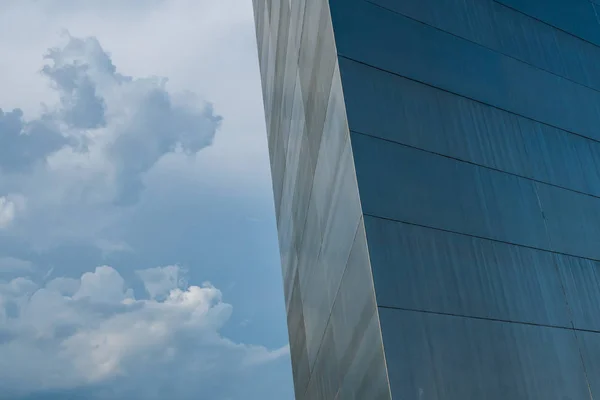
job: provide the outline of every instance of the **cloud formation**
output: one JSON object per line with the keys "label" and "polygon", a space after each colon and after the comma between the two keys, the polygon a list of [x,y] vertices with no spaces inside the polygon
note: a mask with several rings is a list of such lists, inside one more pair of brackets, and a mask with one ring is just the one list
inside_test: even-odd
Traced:
{"label": "cloud formation", "polygon": [[[0,111],[0,197],[12,192],[27,201],[28,206],[21,219],[20,234],[35,239],[36,232],[47,240],[56,236],[69,239],[90,237],[121,216],[123,207],[135,204],[143,193],[145,176],[166,154],[178,154],[184,157],[194,157],[197,152],[210,145],[221,123],[221,117],[216,115],[211,104],[200,100],[191,93],[173,93],[169,91],[167,79],[159,77],[137,78],[119,73],[108,54],[94,37],[80,38],[65,34],[65,43],[61,46],[50,49],[45,56],[46,63],[40,71],[58,95],[56,104],[46,104],[40,117],[28,120],[21,110]],[[10,202],[3,200],[0,224],[8,226],[14,212]],[[58,220],[62,228],[57,229]]]}
{"label": "cloud formation", "polygon": [[97,151],[111,167],[115,186],[115,200],[122,204],[130,204],[136,201],[143,186],[142,177],[164,154],[179,151],[191,156],[211,143],[222,118],[215,115],[211,105],[201,102],[191,94],[172,94],[167,91],[167,79],[155,77],[138,79],[118,73],[109,56],[95,38],[76,38],[68,35],[69,40],[64,47],[51,49],[45,57],[50,62],[41,70],[60,94],[60,105],[52,114],[52,118],[61,122],[67,136],[78,139],[81,146],[87,148],[86,152]]}
{"label": "cloud formation", "polygon": [[[140,194],[142,176],[165,154],[178,151],[191,155],[211,144],[222,117],[215,115],[211,105],[200,101],[191,94],[172,94],[167,89],[167,79],[158,77],[136,78],[118,73],[108,54],[94,37],[78,38],[65,34],[68,40],[64,46],[50,49],[44,58],[48,61],[42,69],[42,73],[58,93],[60,100],[56,105],[48,106],[41,118],[27,121],[21,110],[17,109],[7,112],[0,110],[0,166],[9,173],[22,170],[40,161],[45,161],[52,155],[59,158],[57,154],[78,153],[80,164],[86,158],[88,165],[78,165],[82,168],[105,168],[102,172],[118,186],[116,195],[134,199]],[[97,165],[102,162],[113,165],[113,171],[105,165]]]}
{"label": "cloud formation", "polygon": [[[98,387],[97,396],[104,399],[105,392],[122,399],[128,393],[143,393],[143,399],[163,398],[161,393],[177,390],[180,385],[186,385],[179,398],[194,398],[202,390],[211,389],[218,399],[229,390],[223,383],[223,378],[240,379],[254,370],[287,356],[287,347],[275,350],[235,343],[221,336],[219,331],[231,316],[232,306],[222,302],[221,292],[211,285],[187,286],[175,277],[182,273],[176,265],[137,271],[150,297],[138,299],[113,267],[101,266],[77,279],[58,278],[41,285],[25,278],[19,278],[0,284],[0,392],[15,396],[94,386]],[[218,376],[221,387],[213,387]]]}
{"label": "cloud formation", "polygon": [[67,143],[66,139],[52,126],[53,122],[46,117],[28,122],[23,119],[23,113],[20,109],[16,109],[6,112],[0,109],[0,169],[9,172],[23,172],[28,170],[36,163],[44,160],[50,154],[58,150]]}
{"label": "cloud formation", "polygon": [[[246,51],[254,58],[253,40],[223,44],[224,33],[239,38],[253,36],[230,30],[236,14],[252,17],[248,3],[193,2],[188,0],[74,1],[44,0],[35,4],[16,1],[0,5],[6,33],[18,28],[22,17],[33,27],[29,35],[3,41],[17,59],[7,68],[0,66],[0,76],[10,89],[1,98],[0,122],[0,400],[103,399],[292,399],[290,364],[282,313],[274,304],[271,278],[280,285],[276,252],[273,223],[254,231],[242,222],[249,215],[272,215],[268,168],[258,81],[254,88]],[[63,26],[98,36],[115,54],[115,58],[93,37],[65,35],[61,44],[46,51],[52,43],[48,38]],[[207,151],[222,123],[211,104],[182,89],[209,94],[220,110],[231,116],[218,144]],[[48,90],[26,84],[37,70]],[[198,284],[208,277],[219,286],[236,310],[222,300],[221,291],[210,285]],[[255,110],[242,99],[257,92]],[[168,264],[176,262],[195,267],[187,271]],[[205,41],[212,50],[201,47],[208,34],[223,38]],[[257,182],[265,182],[266,207]],[[182,52],[171,45],[182,40],[187,44]],[[224,62],[219,55],[232,53],[234,61]],[[147,76],[157,71],[174,79]],[[254,319],[247,325],[240,327],[240,319]],[[46,101],[37,112],[36,98]],[[138,271],[148,265],[169,265]],[[234,280],[246,282],[232,289]],[[248,233],[261,240],[247,240]]]}

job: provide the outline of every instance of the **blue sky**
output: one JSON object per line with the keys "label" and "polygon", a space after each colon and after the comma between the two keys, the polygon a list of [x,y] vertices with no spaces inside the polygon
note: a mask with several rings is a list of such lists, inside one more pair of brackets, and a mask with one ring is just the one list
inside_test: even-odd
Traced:
{"label": "blue sky", "polygon": [[285,317],[251,0],[0,0],[0,110],[0,399],[239,399],[293,399]]}

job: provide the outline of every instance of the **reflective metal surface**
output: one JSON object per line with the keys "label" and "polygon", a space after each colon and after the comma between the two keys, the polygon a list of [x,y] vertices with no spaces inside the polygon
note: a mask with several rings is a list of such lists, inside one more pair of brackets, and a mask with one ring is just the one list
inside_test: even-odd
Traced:
{"label": "reflective metal surface", "polygon": [[391,399],[383,350],[381,333],[356,177],[329,5],[326,0],[254,0],[254,6],[276,209],[296,399],[359,399],[387,400]]}
{"label": "reflective metal surface", "polygon": [[296,390],[298,399],[549,400],[580,400],[600,397],[600,58],[600,0],[254,0],[260,58]]}

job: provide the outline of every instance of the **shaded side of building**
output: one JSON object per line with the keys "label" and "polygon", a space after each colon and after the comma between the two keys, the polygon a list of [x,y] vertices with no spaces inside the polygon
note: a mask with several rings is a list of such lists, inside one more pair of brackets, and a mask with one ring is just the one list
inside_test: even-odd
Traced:
{"label": "shaded side of building", "polygon": [[580,400],[600,397],[600,28],[597,1],[577,0],[330,0],[338,59],[376,295],[392,397],[396,399]]}

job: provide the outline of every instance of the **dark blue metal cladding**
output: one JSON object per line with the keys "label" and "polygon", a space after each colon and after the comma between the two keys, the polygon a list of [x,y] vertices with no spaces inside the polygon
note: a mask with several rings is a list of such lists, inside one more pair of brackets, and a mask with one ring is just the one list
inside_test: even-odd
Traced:
{"label": "dark blue metal cladding", "polygon": [[[571,330],[550,328],[532,325],[392,309],[382,309],[380,315],[393,398],[438,400],[457,399],[486,399],[495,400],[518,399],[591,399],[575,333]],[[599,355],[590,353],[591,358]],[[591,341],[585,341],[593,348]]]}
{"label": "dark blue metal cladding", "polygon": [[495,400],[576,400],[600,398],[600,125],[600,29],[597,0],[329,0],[353,153],[392,398],[428,400],[490,399]]}
{"label": "dark blue metal cladding", "polygon": [[600,45],[600,29],[598,17],[598,3],[594,0],[495,0],[499,3],[505,5],[549,24],[595,44]]}
{"label": "dark blue metal cladding", "polygon": [[[423,0],[419,1],[375,0],[376,4],[467,40],[571,80],[596,89],[600,88],[600,77],[597,72],[600,57],[594,44],[580,39],[567,32],[559,30],[540,20],[527,15],[521,11],[493,1],[467,0]],[[588,0],[564,0],[560,1],[550,0],[526,0],[520,2],[530,6],[542,4],[541,12],[546,12],[560,3],[570,12],[562,14],[568,18],[579,10],[590,11],[590,4]],[[584,17],[592,22],[591,26],[595,29],[593,18],[594,14],[589,14]],[[505,0],[505,4],[516,4],[519,0]]]}

